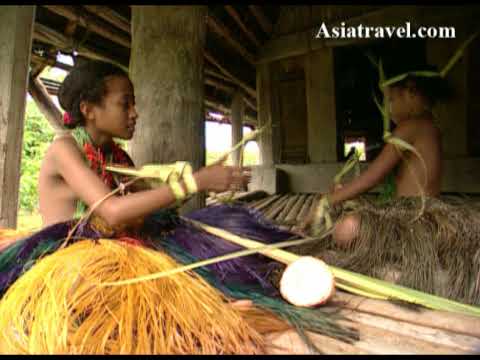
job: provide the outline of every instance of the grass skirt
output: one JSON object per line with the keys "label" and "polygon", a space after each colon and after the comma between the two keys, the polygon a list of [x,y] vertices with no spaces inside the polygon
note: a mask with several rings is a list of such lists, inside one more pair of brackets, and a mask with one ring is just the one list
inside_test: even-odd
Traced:
{"label": "grass skirt", "polygon": [[469,304],[480,305],[480,205],[457,197],[446,197],[442,199],[428,198],[423,215],[418,218],[421,202],[420,198],[399,198],[380,205],[371,202],[364,198],[354,201],[347,201],[343,205],[335,207],[332,213],[334,219],[338,224],[346,215],[356,214],[360,219],[359,235],[347,248],[339,248],[330,237],[321,242],[290,249],[301,254],[313,254],[322,258],[330,264],[371,276],[392,281],[405,286]]}
{"label": "grass skirt", "polygon": [[[108,240],[102,238],[102,234],[87,224],[80,227],[72,241],[65,249],[59,249],[74,222],[55,224],[39,232],[8,245],[0,254],[0,353],[136,354],[182,354],[263,353],[265,348],[261,334],[295,327],[309,345],[313,346],[304,330],[326,334],[348,341],[356,337],[355,332],[340,327],[335,323],[339,317],[329,311],[296,308],[284,302],[268,279],[269,271],[278,265],[260,255],[253,255],[166,278],[124,286],[102,287],[101,283],[136,277],[173,268],[183,264],[237,250],[239,247],[196,229],[171,212],[166,211],[158,213],[146,220],[140,237]],[[240,207],[222,205],[192,212],[188,216],[196,220],[265,242],[276,242],[291,237],[290,233],[282,231],[263,221],[259,214]],[[251,299],[255,305],[249,309],[233,309],[226,299]]]}

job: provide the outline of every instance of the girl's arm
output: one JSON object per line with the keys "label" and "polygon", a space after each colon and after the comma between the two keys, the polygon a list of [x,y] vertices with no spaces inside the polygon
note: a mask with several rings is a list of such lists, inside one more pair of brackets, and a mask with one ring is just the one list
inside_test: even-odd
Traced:
{"label": "girl's arm", "polygon": [[[77,144],[73,138],[66,137],[57,140],[52,146],[52,154],[57,172],[72,189],[78,198],[90,206],[107,195],[111,190],[87,165]],[[156,210],[170,205],[176,201],[175,197],[169,186],[163,185],[154,189],[128,194],[124,196],[113,196],[103,201],[94,211],[112,226],[128,222],[137,218],[148,215]],[[218,165],[201,169],[193,175],[197,183],[199,191],[209,190],[216,191],[225,191],[234,180],[233,172],[234,168]]]}
{"label": "girl's arm", "polygon": [[[361,175],[339,189],[329,195],[329,200],[332,205],[339,202],[353,198],[369,190],[377,185],[391,172],[401,159],[400,153],[394,145],[387,143],[383,148],[381,152],[370,165]],[[394,132],[393,136],[401,139],[407,142],[411,142],[412,127],[410,123],[405,123],[399,125]]]}

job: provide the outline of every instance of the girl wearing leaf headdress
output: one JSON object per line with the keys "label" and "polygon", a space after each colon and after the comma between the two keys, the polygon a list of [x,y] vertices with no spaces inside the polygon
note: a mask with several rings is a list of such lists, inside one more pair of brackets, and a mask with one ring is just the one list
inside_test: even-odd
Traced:
{"label": "girl wearing leaf headdress", "polygon": [[[385,145],[381,152],[364,172],[347,184],[335,186],[334,191],[326,195],[324,203],[331,207],[328,213],[333,217],[334,229],[330,240],[319,244],[303,246],[296,251],[327,258],[328,263],[378,278],[384,278],[412,288],[472,304],[480,304],[480,214],[478,208],[458,199],[440,198],[442,178],[442,144],[440,131],[436,125],[432,110],[434,104],[449,97],[451,92],[444,79],[435,68],[426,64],[410,62],[406,59],[393,59],[384,61],[386,78],[381,79],[385,100],[384,107],[385,117],[392,119],[397,126],[391,134],[388,127],[384,134]],[[373,202],[367,197],[358,197],[378,185],[392,173],[394,178],[392,196],[384,202]],[[306,221],[306,227],[314,223],[317,212]]]}
{"label": "girl wearing leaf headdress", "polygon": [[[436,102],[445,98],[447,89],[443,79],[409,76],[402,80],[384,88],[384,94],[390,119],[395,123],[396,128],[391,135],[410,144],[419,152],[421,157],[425,162],[426,168],[423,167],[422,161],[413,154],[403,153],[393,144],[386,143],[380,154],[362,174],[347,184],[336,186],[333,193],[329,195],[329,204],[334,205],[356,197],[381,184],[391,172],[395,170],[395,197],[419,197],[423,194],[429,197],[437,197],[440,193],[440,189],[442,177],[442,154],[441,133],[434,121],[432,110]],[[359,219],[352,215],[337,224],[334,234],[335,239],[339,245],[347,246],[355,237],[358,230]],[[388,78],[415,70],[428,71],[435,71],[434,67],[426,65],[396,61],[391,63],[384,62]]]}

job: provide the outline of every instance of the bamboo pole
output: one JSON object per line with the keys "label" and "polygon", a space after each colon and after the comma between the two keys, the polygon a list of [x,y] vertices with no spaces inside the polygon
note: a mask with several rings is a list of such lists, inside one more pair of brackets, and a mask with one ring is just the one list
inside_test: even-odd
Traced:
{"label": "bamboo pole", "polygon": [[268,197],[259,200],[247,205],[247,207],[253,208],[259,211],[263,210],[265,208],[278,199],[281,195],[277,194],[277,195],[268,196]]}
{"label": "bamboo pole", "polygon": [[278,195],[274,195],[266,199],[265,200],[263,203],[256,206],[255,207],[256,210],[261,211],[265,213],[268,209],[269,206],[281,198],[282,195],[280,194],[276,194]]}
{"label": "bamboo pole", "polygon": [[284,194],[280,199],[270,206],[270,207],[267,212],[266,210],[264,217],[268,219],[273,221],[273,220],[281,211],[283,209],[289,198],[289,194]]}
{"label": "bamboo pole", "polygon": [[301,194],[298,199],[296,203],[295,203],[290,211],[287,215],[284,222],[289,225],[295,225],[296,223],[296,219],[300,212],[301,207],[303,206],[307,197],[307,195],[305,194]]}
{"label": "bamboo pole", "polygon": [[234,199],[239,201],[246,202],[251,201],[257,199],[263,199],[268,195],[265,191],[261,190],[254,190],[234,197]]}
{"label": "bamboo pole", "polygon": [[283,209],[277,216],[274,221],[280,224],[283,224],[286,217],[291,210],[293,206],[297,201],[299,199],[300,195],[296,194],[298,195],[291,195],[288,200]]}
{"label": "bamboo pole", "polygon": [[297,223],[305,219],[309,212],[313,202],[316,196],[314,195],[307,195],[306,201],[304,203],[296,219],[296,221]]}

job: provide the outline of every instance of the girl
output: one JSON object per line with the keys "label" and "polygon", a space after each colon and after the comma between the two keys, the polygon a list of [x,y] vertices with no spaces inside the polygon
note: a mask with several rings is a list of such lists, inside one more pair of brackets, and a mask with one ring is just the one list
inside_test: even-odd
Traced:
{"label": "girl", "polygon": [[[47,152],[41,168],[39,179],[40,212],[45,226],[72,219],[80,201],[90,206],[110,192],[115,185],[113,176],[105,171],[106,163],[111,162],[132,166],[132,160],[112,141],[115,137],[129,141],[133,136],[138,115],[135,108],[135,98],[132,84],[126,73],[111,64],[96,62],[90,62],[72,71],[66,78],[59,91],[59,102],[65,110],[65,126],[75,129],[73,133],[62,136],[54,141]],[[155,189],[128,194],[124,196],[113,196],[107,199],[96,209],[96,213],[111,226],[128,223],[174,203],[177,198],[169,186],[164,185]],[[242,185],[248,179],[241,169],[217,164],[202,169],[193,175],[198,191],[224,191]],[[180,184],[184,192],[188,191],[183,180]]]}
{"label": "girl", "polygon": [[[74,227],[81,215],[124,181],[106,170],[107,164],[133,166],[132,159],[112,140],[116,137],[127,140],[132,138],[137,118],[133,86],[126,73],[112,65],[99,62],[89,62],[72,70],[59,89],[59,102],[65,110],[64,122],[72,131],[56,138],[47,151],[40,173],[40,209],[45,229],[8,245],[0,253],[0,341],[2,352],[26,352],[159,353],[230,353],[263,351],[258,332],[277,331],[288,328],[290,323],[301,328],[322,331],[327,327],[349,337],[350,333],[341,331],[324,313],[294,308],[280,299],[278,290],[270,276],[280,265],[260,255],[247,256],[215,264],[199,269],[192,275],[185,273],[142,284],[102,288],[92,285],[117,279],[128,278],[181,266],[172,261],[188,263],[240,250],[238,246],[200,230],[178,215],[171,205],[198,191],[223,191],[241,186],[249,179],[241,168],[225,166],[219,163],[201,169],[190,177],[185,177],[176,183],[144,190],[129,186],[122,196],[110,196],[100,203],[87,223]],[[288,239],[293,235],[278,229],[263,220],[259,213],[236,205],[220,205],[191,212],[186,217],[246,237],[265,242],[276,242]],[[234,308],[224,305],[215,288],[231,299],[251,299],[256,303],[238,302]],[[73,235],[66,249],[59,250],[69,235]],[[33,296],[25,296],[24,286],[34,291]],[[56,329],[46,336],[41,328]],[[52,299],[52,294],[66,294],[60,299]],[[11,311],[11,301],[16,304],[17,313]],[[47,309],[56,315],[42,317]],[[95,247],[86,239],[97,239]],[[45,280],[45,270],[52,277]],[[83,348],[75,345],[77,337]]]}
{"label": "girl", "polygon": [[[409,74],[404,78],[385,87],[384,93],[390,117],[397,127],[392,132],[394,138],[400,139],[414,147],[423,160],[410,151],[401,151],[391,143],[386,143],[382,150],[363,173],[346,184],[337,186],[327,195],[335,225],[330,241],[305,246],[297,251],[316,255],[334,265],[367,275],[397,282],[402,285],[470,304],[480,304],[480,288],[477,281],[480,268],[480,215],[476,207],[459,198],[440,198],[442,178],[442,148],[441,133],[435,123],[432,107],[438,102],[450,98],[451,91],[445,79],[439,76],[429,77],[414,74],[419,71],[436,72],[436,68],[422,62],[416,63],[404,58],[391,56],[384,61],[386,80],[405,74]],[[372,202],[362,195],[382,182],[389,174],[394,181],[390,185],[390,198]],[[307,228],[315,215],[313,211],[303,227]]]}
{"label": "girl", "polygon": [[[117,138],[128,140],[133,136],[138,115],[136,111],[133,85],[126,73],[114,65],[93,60],[73,69],[65,79],[59,90],[59,102],[65,111],[64,120],[65,126],[73,130],[57,137],[47,151],[39,175],[40,210],[45,226],[64,223],[80,217],[85,211],[122,183],[122,179],[106,170],[107,165],[133,166],[132,160],[112,139]],[[222,165],[220,162],[196,171],[190,178],[181,179],[178,184],[162,185],[153,189],[145,189],[144,185],[128,187],[122,196],[112,196],[105,199],[96,207],[87,227],[81,226],[79,232],[89,228],[100,236],[118,237],[127,236],[144,245],[157,248],[160,243],[168,242],[199,258],[205,258],[224,254],[241,248],[223,240],[195,229],[176,215],[173,205],[186,196],[199,191],[213,191],[218,192],[241,187],[249,180],[249,174],[242,168]],[[222,228],[246,237],[252,236],[260,241],[273,242],[290,238],[292,234],[278,229],[264,222],[256,212],[242,207],[222,205],[198,210],[188,214],[189,218]],[[269,260],[260,256],[252,256],[210,266],[222,278],[230,277],[249,284],[260,282],[263,287],[274,290],[266,276],[276,265]]]}

